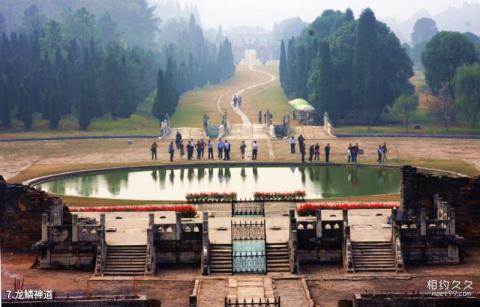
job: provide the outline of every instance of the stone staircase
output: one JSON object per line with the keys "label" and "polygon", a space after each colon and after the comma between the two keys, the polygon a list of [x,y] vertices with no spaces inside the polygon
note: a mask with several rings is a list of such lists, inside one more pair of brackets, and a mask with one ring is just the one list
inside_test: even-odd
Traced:
{"label": "stone staircase", "polygon": [[135,276],[144,275],[145,271],[146,255],[147,248],[146,245],[108,245],[107,250],[106,261],[104,266],[103,273],[106,276]]}
{"label": "stone staircase", "polygon": [[267,243],[267,272],[290,272],[289,252],[288,243]]}
{"label": "stone staircase", "polygon": [[385,242],[352,242],[352,249],[354,268],[355,272],[396,272],[395,257],[391,242],[387,241]]}
{"label": "stone staircase", "polygon": [[210,273],[232,274],[232,244],[210,244]]}

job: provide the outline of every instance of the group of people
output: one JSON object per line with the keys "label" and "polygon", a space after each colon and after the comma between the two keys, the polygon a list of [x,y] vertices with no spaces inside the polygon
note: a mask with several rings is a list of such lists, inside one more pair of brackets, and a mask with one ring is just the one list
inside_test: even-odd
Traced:
{"label": "group of people", "polygon": [[[273,118],[273,114],[268,110],[263,113],[261,111],[258,112],[258,123],[261,124],[262,124],[262,119],[265,124],[271,125],[272,123]],[[262,115],[262,113],[263,114],[263,118]]]}
{"label": "group of people", "polygon": [[383,145],[379,145],[377,149],[377,162],[381,164],[381,163],[385,163],[387,161],[387,157],[388,149],[386,144],[385,141]]}
{"label": "group of people", "polygon": [[242,97],[238,95],[234,95],[232,98],[232,103],[233,107],[239,107],[240,109],[242,101]]}
{"label": "group of people", "polygon": [[[214,148],[217,148],[217,159],[227,161],[231,160],[231,144],[226,140],[219,139],[216,145],[212,139],[206,141],[202,139],[195,141],[191,139],[187,141],[187,145],[185,147],[181,133],[177,132],[175,140],[175,145],[172,141],[168,146],[168,151],[171,163],[173,162],[174,154],[177,149],[180,153],[180,157],[184,156],[186,151],[188,161],[194,159],[195,152],[196,150],[196,160],[202,160],[207,152],[207,160],[215,160],[214,153]],[[257,160],[258,152],[258,143],[254,140],[252,144],[252,160]],[[155,141],[151,146],[151,156],[152,160],[157,160],[157,155],[158,145]],[[247,144],[243,140],[240,146],[241,159],[246,159]]]}
{"label": "group of people", "polygon": [[347,149],[347,159],[348,163],[357,163],[358,161],[358,156],[361,152],[358,143],[353,144],[355,145],[349,144],[349,145]]}
{"label": "group of people", "polygon": [[[306,149],[305,139],[301,133],[297,139],[293,135],[289,140],[291,154],[295,154],[296,150],[297,142],[298,144],[299,151],[301,155],[301,159],[302,163],[305,163]],[[308,161],[312,162],[313,161],[320,161],[320,147],[319,142],[315,144],[310,144],[308,154],[309,154]],[[331,148],[329,143],[324,146],[325,162],[328,163],[330,162],[330,150]]]}

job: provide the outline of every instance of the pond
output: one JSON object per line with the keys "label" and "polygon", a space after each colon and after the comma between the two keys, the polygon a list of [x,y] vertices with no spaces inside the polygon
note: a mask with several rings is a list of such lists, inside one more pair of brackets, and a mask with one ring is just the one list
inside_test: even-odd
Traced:
{"label": "pond", "polygon": [[400,170],[369,167],[356,168],[352,167],[309,165],[307,166],[252,166],[206,167],[154,168],[138,170],[114,170],[60,177],[41,183],[36,186],[47,192],[72,196],[92,197],[114,199],[149,200],[160,200],[183,201],[187,193],[210,192],[237,192],[239,198],[252,198],[254,192],[282,192],[300,190],[305,190],[307,199],[316,199],[336,197],[373,195],[399,193],[401,177]]}

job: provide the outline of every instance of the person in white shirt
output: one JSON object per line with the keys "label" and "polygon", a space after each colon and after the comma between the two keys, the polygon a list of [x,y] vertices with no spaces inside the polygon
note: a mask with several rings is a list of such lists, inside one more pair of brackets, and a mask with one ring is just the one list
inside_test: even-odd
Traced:
{"label": "person in white shirt", "polygon": [[291,151],[292,154],[295,154],[295,151],[296,141],[294,136],[292,136],[289,140]]}
{"label": "person in white shirt", "polygon": [[257,160],[258,146],[257,142],[255,140],[252,145],[252,160]]}

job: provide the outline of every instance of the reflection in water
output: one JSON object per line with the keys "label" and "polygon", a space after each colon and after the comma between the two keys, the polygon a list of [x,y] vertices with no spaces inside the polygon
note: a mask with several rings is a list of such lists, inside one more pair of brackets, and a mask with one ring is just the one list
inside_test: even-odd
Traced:
{"label": "reflection in water", "polygon": [[240,175],[243,180],[244,182],[246,178],[247,177],[245,167],[242,167],[240,173]]}
{"label": "reflection in water", "polygon": [[157,170],[153,170],[151,173],[151,178],[152,176],[153,181],[157,182],[158,179]]}
{"label": "reflection in water", "polygon": [[[237,192],[239,198],[251,198],[254,191],[264,191],[268,192],[281,191],[305,190],[309,199],[345,196],[356,196],[378,194],[398,193],[400,184],[400,172],[396,170],[369,168],[331,167],[312,165],[297,167],[248,167],[194,168],[170,169],[163,168],[141,171],[114,171],[91,175],[80,175],[76,177],[68,177],[41,184],[40,188],[49,192],[69,195],[125,199],[145,199],[184,200],[185,194],[191,192]],[[250,171],[254,176],[246,176]],[[185,182],[185,171],[187,178]]]}
{"label": "reflection in water", "polygon": [[117,195],[119,194],[123,184],[124,185],[128,188],[128,183],[129,173],[127,172],[114,172],[110,173],[107,173],[101,176],[104,178],[107,183],[109,192],[113,195]]}

